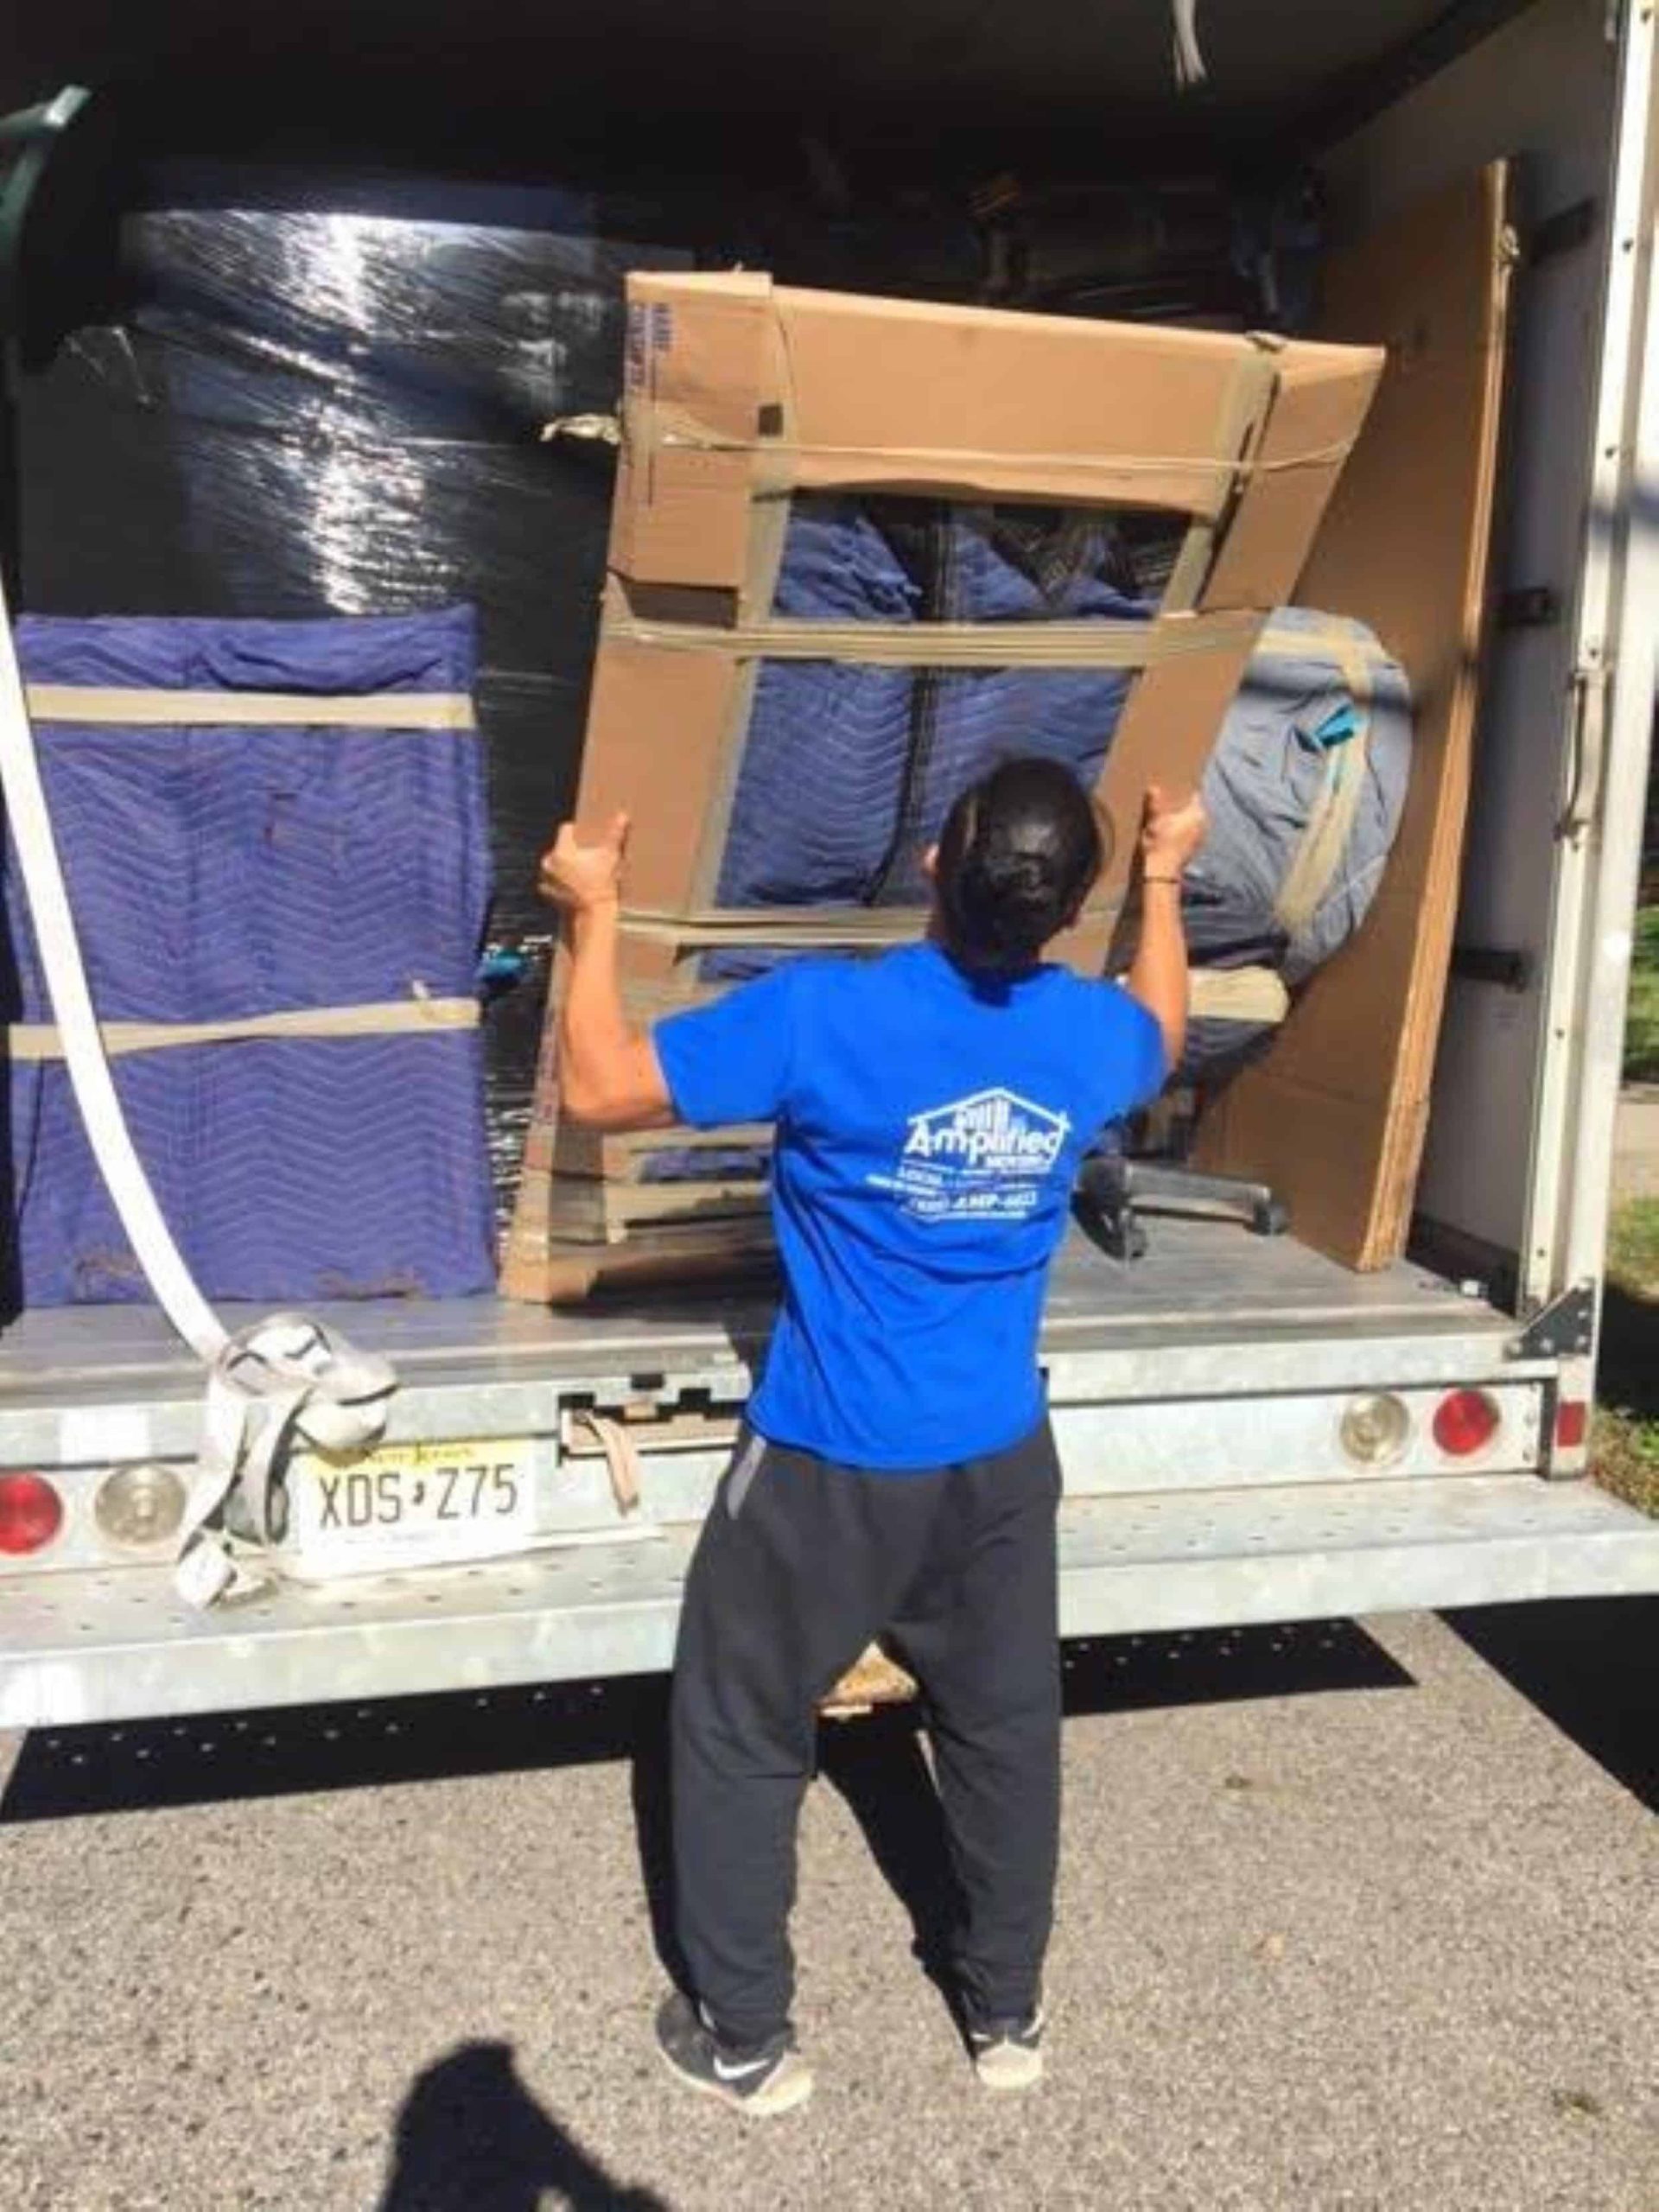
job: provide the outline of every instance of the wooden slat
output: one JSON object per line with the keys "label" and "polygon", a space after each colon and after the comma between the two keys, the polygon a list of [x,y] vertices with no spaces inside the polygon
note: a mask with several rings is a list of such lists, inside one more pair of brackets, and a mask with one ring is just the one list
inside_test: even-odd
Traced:
{"label": "wooden slat", "polygon": [[536,1299],[555,1304],[578,1304],[597,1294],[701,1281],[728,1282],[740,1275],[769,1274],[775,1262],[769,1230],[758,1222],[677,1230],[665,1226],[656,1230],[650,1240],[633,1240],[623,1244],[583,1246],[550,1240],[543,1255]]}

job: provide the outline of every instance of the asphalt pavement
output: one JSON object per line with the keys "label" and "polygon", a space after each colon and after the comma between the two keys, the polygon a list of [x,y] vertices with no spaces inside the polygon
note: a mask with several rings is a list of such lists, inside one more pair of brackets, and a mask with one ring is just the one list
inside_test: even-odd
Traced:
{"label": "asphalt pavement", "polygon": [[808,2112],[760,2126],[685,2097],[659,2069],[648,2031],[659,1988],[660,1683],[549,1689],[0,1738],[0,2202],[7,2212],[512,2212],[906,2207],[1427,2212],[1653,2212],[1659,2205],[1659,1600],[1103,1643],[1071,1656],[1065,1869],[1052,1971],[1051,2072],[1030,2098],[994,2101],[973,2082],[943,2005],[911,1954],[938,1899],[937,1816],[913,1734],[890,1720],[837,1730],[804,1827],[800,2021],[820,2086]]}

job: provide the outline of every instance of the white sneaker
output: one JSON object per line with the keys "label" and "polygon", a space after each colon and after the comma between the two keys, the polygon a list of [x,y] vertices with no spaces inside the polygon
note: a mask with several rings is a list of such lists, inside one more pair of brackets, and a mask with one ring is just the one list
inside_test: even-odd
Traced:
{"label": "white sneaker", "polygon": [[986,2088],[1000,2092],[1021,2091],[1033,2087],[1043,2076],[1044,2059],[1041,2043],[1046,2020],[1041,2009],[1024,2018],[990,2018],[968,2025],[968,2041],[978,2079]]}

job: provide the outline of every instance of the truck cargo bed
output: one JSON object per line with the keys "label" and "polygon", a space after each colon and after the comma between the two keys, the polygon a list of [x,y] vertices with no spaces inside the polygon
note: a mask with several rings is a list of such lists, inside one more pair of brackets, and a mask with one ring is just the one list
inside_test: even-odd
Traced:
{"label": "truck cargo bed", "polygon": [[[200,1370],[152,1309],[79,1309],[28,1316],[0,1339],[0,1465],[54,1467],[73,1509],[67,1540],[8,1592],[0,1669],[0,1727],[640,1671],[669,1662],[685,1560],[729,1452],[771,1305],[765,1285],[557,1313],[494,1300],[340,1306],[333,1315],[361,1343],[390,1351],[402,1376],[389,1432],[395,1443],[520,1438],[536,1471],[543,1519],[528,1550],[498,1563],[442,1563],[271,1589],[251,1603],[200,1616],[179,1602],[166,1561],[116,1567],[91,1545],[88,1505],[105,1465],[154,1456],[188,1464],[200,1431]],[[1146,1258],[1125,1266],[1074,1234],[1057,1264],[1043,1352],[1067,1488],[1061,1519],[1061,1618],[1071,1635],[1643,1588],[1659,1580],[1659,1529],[1586,1483],[1543,1479],[1558,1369],[1517,1342],[1516,1325],[1481,1299],[1413,1266],[1362,1277],[1285,1238],[1261,1239],[1228,1224],[1157,1220]],[[1383,1388],[1411,1408],[1412,1444],[1385,1468],[1354,1466],[1338,1441],[1344,1409]],[[1428,1439],[1443,1392],[1472,1385],[1502,1409],[1502,1432],[1485,1456],[1453,1466]],[[642,1474],[639,1508],[620,1516],[602,1461],[572,1424],[584,1408],[633,1426]]]}
{"label": "truck cargo bed", "polygon": [[[1172,1350],[1236,1338],[1278,1339],[1309,1351],[1324,1340],[1405,1334],[1500,1335],[1513,1325],[1485,1303],[1420,1267],[1405,1263],[1373,1275],[1355,1274],[1287,1237],[1261,1238],[1227,1224],[1170,1219],[1154,1222],[1148,1254],[1132,1264],[1109,1260],[1078,1232],[1070,1237],[1055,1268],[1045,1341],[1051,1354],[1126,1344]],[[600,1363],[607,1374],[644,1367],[652,1371],[751,1357],[766,1334],[772,1300],[764,1282],[741,1288],[660,1290],[558,1312],[489,1299],[444,1301],[371,1301],[315,1309],[364,1346],[388,1352],[407,1381],[446,1385],[511,1371],[515,1379],[569,1374]],[[31,1312],[0,1335],[0,1392],[9,1407],[28,1398],[114,1400],[173,1396],[194,1377],[197,1363],[155,1308],[101,1306]],[[257,1309],[225,1308],[228,1325],[260,1318]]]}

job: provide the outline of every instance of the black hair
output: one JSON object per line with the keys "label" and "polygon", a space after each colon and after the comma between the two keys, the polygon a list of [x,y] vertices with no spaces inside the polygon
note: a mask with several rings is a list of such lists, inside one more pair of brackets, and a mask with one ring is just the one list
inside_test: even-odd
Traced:
{"label": "black hair", "polygon": [[1023,755],[1006,760],[960,795],[951,807],[940,837],[936,873],[937,891],[950,949],[969,966],[1004,969],[1030,965],[1047,942],[1074,920],[1106,862],[1107,838],[1101,817],[1071,771],[1053,760]]}

